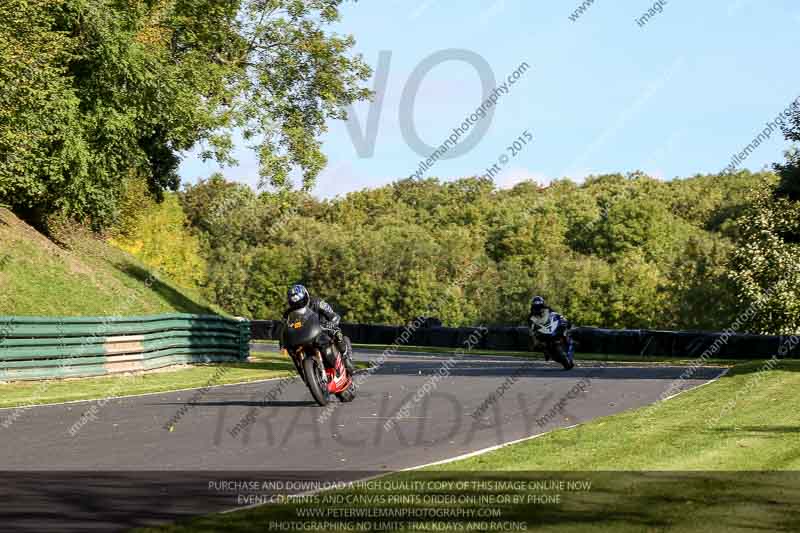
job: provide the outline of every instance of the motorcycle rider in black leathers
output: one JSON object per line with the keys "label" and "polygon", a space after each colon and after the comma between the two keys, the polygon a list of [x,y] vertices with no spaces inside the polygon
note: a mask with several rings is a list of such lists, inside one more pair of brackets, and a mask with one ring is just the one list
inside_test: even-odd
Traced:
{"label": "motorcycle rider in black leathers", "polygon": [[[351,351],[339,326],[341,318],[328,303],[320,298],[310,295],[305,286],[298,284],[291,286],[287,292],[288,309],[283,314],[284,324],[290,312],[303,307],[307,307],[318,314],[323,329],[331,335],[335,344],[342,356],[345,367],[351,375],[355,372]],[[284,330],[281,334],[280,345],[281,350],[285,345]]]}

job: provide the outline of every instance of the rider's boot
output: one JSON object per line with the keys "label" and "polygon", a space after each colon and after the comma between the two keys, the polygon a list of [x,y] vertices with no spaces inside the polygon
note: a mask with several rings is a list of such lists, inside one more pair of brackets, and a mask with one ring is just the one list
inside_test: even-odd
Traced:
{"label": "rider's boot", "polygon": [[571,337],[567,336],[567,346],[566,355],[569,365],[568,369],[572,369],[574,366],[574,351],[575,347],[574,342]]}
{"label": "rider's boot", "polygon": [[340,365],[337,365],[336,355],[334,350],[323,350],[324,368],[327,369],[333,369],[336,379],[340,378],[339,377],[339,371]]}
{"label": "rider's boot", "polygon": [[334,339],[336,345],[342,357],[344,365],[350,375],[353,375],[356,369],[352,359],[351,348],[341,332],[338,332]]}
{"label": "rider's boot", "polygon": [[345,350],[341,352],[345,368],[347,369],[348,373],[352,376],[356,370],[352,359],[352,355],[351,350],[346,348]]}

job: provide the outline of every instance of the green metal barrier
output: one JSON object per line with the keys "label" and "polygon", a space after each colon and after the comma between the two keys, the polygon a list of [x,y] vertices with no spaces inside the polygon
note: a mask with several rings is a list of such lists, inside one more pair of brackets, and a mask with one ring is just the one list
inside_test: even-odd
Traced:
{"label": "green metal barrier", "polygon": [[177,364],[243,361],[249,357],[250,322],[243,319],[233,319],[211,315],[169,314],[154,316],[130,317],[47,318],[31,317],[0,317],[0,381],[95,376],[113,373],[149,370]]}

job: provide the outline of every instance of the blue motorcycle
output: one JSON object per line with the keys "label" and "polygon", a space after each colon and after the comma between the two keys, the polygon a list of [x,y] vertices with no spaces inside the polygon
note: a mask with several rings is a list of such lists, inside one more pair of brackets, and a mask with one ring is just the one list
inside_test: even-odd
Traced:
{"label": "blue motorcycle", "polygon": [[532,321],[530,327],[530,332],[534,350],[539,346],[543,352],[546,360],[553,360],[561,364],[565,370],[571,370],[574,366],[574,342],[569,333],[569,322],[557,313],[550,312],[547,321],[543,324],[537,324]]}

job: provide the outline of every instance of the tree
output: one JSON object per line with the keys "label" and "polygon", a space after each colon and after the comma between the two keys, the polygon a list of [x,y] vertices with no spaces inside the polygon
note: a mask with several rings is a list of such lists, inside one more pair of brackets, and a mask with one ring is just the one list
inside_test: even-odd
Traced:
{"label": "tree", "polygon": [[[785,153],[786,161],[782,164],[778,163],[774,167],[780,177],[780,182],[776,190],[776,194],[787,198],[793,201],[800,201],[800,150],[794,146]],[[795,101],[788,113],[788,122],[782,128],[785,138],[794,143],[800,143],[800,102]]]}
{"label": "tree", "polygon": [[11,0],[0,7],[0,131],[0,199],[41,226],[49,213],[60,212],[103,228],[114,221],[122,191],[120,176],[133,176],[147,182],[151,195],[160,200],[164,191],[179,188],[177,171],[181,153],[200,145],[203,157],[231,163],[232,132],[238,128],[260,153],[262,181],[280,187],[289,187],[287,177],[294,168],[302,174],[304,187],[310,188],[325,163],[319,140],[328,119],[343,119],[347,105],[370,96],[361,85],[371,73],[360,57],[350,55],[354,39],[325,31],[324,27],[338,20],[341,0],[198,0],[130,2],[126,0]]}
{"label": "tree", "polygon": [[731,262],[730,276],[736,287],[742,309],[757,302],[761,311],[755,315],[749,326],[756,333],[797,333],[800,329],[800,243],[795,237],[800,234],[800,202],[792,200],[783,195],[780,188],[775,189],[765,183],[762,187],[753,191],[753,205],[738,223],[742,239],[734,253]]}
{"label": "tree", "polygon": [[0,201],[12,206],[19,214],[30,220],[40,220],[43,214],[63,206],[67,202],[80,211],[89,203],[103,204],[103,191],[83,185],[80,178],[89,172],[91,155],[86,141],[81,135],[80,101],[68,75],[68,62],[76,51],[76,42],[56,27],[56,11],[60,3],[56,0],[31,1],[27,0],[10,0],[0,3]]}
{"label": "tree", "polygon": [[[754,316],[749,327],[760,333],[796,333],[800,331],[800,153],[795,146],[786,151],[786,162],[774,164],[779,180],[777,184],[771,179],[763,179],[759,185],[751,191],[752,205],[741,218],[738,224],[741,239],[731,261],[729,276],[735,284],[741,304],[746,306],[758,301],[761,311]],[[782,128],[786,139],[795,142],[800,142],[800,105],[795,104],[789,114],[789,122]]]}
{"label": "tree", "polygon": [[713,330],[725,327],[733,322],[740,311],[737,305],[736,291],[727,274],[728,261],[734,248],[733,243],[701,231],[694,230],[690,232],[682,249],[675,256],[665,273],[667,278],[664,289],[668,299],[664,303],[663,315],[665,327],[672,329]]}
{"label": "tree", "polygon": [[[780,197],[784,197],[792,201],[800,201],[800,151],[796,147],[786,151],[786,162],[783,164],[776,164],[775,168],[781,178],[776,191],[776,195]],[[789,133],[793,140],[800,142],[800,125]]]}
{"label": "tree", "polygon": [[[532,294],[542,294],[576,324],[609,327],[691,329],[722,329],[729,326],[737,312],[736,290],[726,268],[734,248],[731,236],[758,226],[741,222],[742,228],[730,229],[731,217],[751,209],[741,187],[761,179],[774,185],[777,176],[745,173],[734,176],[698,176],[665,184],[639,174],[597,176],[580,185],[562,179],[545,188],[524,183],[511,190],[498,190],[486,180],[472,178],[443,182],[437,179],[407,180],[321,202],[300,191],[256,191],[217,175],[185,188],[179,197],[207,265],[206,296],[233,314],[258,318],[276,318],[283,307],[286,287],[299,281],[333,304],[347,321],[400,324],[420,315],[439,317],[446,325],[523,324]],[[703,194],[702,205],[683,205],[696,194]]]}

